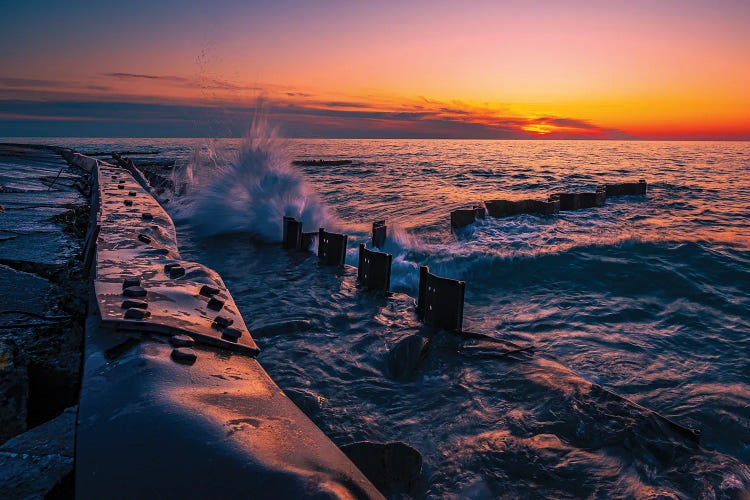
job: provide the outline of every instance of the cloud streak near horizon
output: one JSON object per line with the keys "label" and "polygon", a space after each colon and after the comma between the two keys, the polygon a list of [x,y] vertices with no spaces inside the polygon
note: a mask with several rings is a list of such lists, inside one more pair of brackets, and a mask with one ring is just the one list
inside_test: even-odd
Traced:
{"label": "cloud streak near horizon", "polygon": [[[288,137],[505,139],[552,138],[629,138],[624,132],[598,126],[586,120],[551,115],[523,116],[506,106],[474,105],[460,101],[444,102],[423,97],[408,100],[387,96],[322,96],[306,90],[272,85],[247,85],[205,77],[199,78],[141,73],[111,72],[97,75],[89,82],[10,78],[0,78],[0,136],[58,135],[191,136],[241,136],[255,114],[261,111]],[[140,92],[133,92],[132,86],[118,86],[119,82],[146,82],[150,85]],[[171,91],[181,89],[188,92],[183,95]]]}

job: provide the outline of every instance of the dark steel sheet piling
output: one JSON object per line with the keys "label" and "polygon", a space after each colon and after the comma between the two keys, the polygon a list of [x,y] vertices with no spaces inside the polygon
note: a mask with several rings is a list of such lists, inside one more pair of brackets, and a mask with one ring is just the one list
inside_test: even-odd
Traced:
{"label": "dark steel sheet piling", "polygon": [[382,249],[384,247],[387,236],[387,228],[385,220],[374,221],[372,227],[372,243],[373,247]]}
{"label": "dark steel sheet piling", "polygon": [[348,236],[343,234],[328,232],[323,228],[320,228],[318,235],[318,256],[321,262],[326,265],[343,266],[345,262]]}
{"label": "dark steel sheet piling", "polygon": [[286,249],[295,250],[300,250],[302,247],[302,224],[294,218],[285,216],[283,217],[282,230],[282,247]]}
{"label": "dark steel sheet piling", "polygon": [[475,209],[458,209],[450,212],[450,217],[451,231],[473,224],[475,221]]}
{"label": "dark steel sheet piling", "polygon": [[486,215],[486,208],[481,205],[475,205],[470,209],[458,209],[451,212],[450,214],[451,232],[474,223],[478,219],[484,219]]}
{"label": "dark steel sheet piling", "polygon": [[607,196],[641,195],[645,195],[647,192],[647,182],[642,179],[637,182],[616,183],[606,184],[605,188]]}
{"label": "dark steel sheet piling", "polygon": [[600,207],[605,204],[607,195],[605,186],[597,186],[596,192],[563,192],[550,194],[548,201],[559,201],[559,211],[565,211],[583,209],[587,208]]}
{"label": "dark steel sheet piling", "polygon": [[390,283],[392,259],[392,255],[388,253],[374,251],[366,248],[365,244],[359,244],[358,270],[358,280],[363,287],[373,290],[381,290],[387,292],[390,287]]}
{"label": "dark steel sheet piling", "polygon": [[525,200],[491,200],[485,202],[485,206],[489,215],[493,217],[503,217],[521,214],[528,214],[551,215],[557,214],[560,210],[560,204],[559,200],[545,201],[527,199]]}
{"label": "dark steel sheet piling", "polygon": [[444,330],[461,332],[462,328],[465,290],[465,282],[437,276],[429,272],[429,267],[420,265],[420,273],[417,309],[418,317],[426,324],[431,326],[437,330]]}

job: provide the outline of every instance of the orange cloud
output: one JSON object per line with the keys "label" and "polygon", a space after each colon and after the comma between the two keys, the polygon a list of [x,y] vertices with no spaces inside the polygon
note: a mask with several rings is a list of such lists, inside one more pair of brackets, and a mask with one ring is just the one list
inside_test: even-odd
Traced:
{"label": "orange cloud", "polygon": [[[313,88],[229,81],[207,76],[192,78],[177,75],[119,72],[95,74],[90,80],[63,81],[8,78],[0,79],[0,98],[86,102],[122,102],[179,106],[184,108],[255,109],[260,98],[271,115],[293,136],[348,137],[418,137],[500,139],[504,138],[587,139],[676,138],[740,138],[750,136],[750,123],[748,119],[705,121],[698,128],[693,121],[653,119],[650,126],[638,122],[637,117],[650,111],[647,104],[629,103],[626,110],[596,103],[554,105],[546,104],[476,102],[459,100],[443,100],[420,96],[407,98],[387,93],[345,94]],[[685,111],[671,104],[674,113]],[[74,118],[84,119],[80,112]]]}

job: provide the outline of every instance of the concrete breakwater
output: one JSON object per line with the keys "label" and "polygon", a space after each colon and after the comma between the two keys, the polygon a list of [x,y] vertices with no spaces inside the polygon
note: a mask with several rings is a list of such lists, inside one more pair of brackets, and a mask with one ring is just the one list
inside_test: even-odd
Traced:
{"label": "concrete breakwater", "polygon": [[[195,497],[287,497],[382,498],[381,494],[336,445],[328,439],[268,376],[254,356],[260,352],[221,277],[208,267],[181,259],[172,220],[130,171],[63,149],[56,152],[91,179],[91,212],[82,261],[90,280],[79,404],[48,424],[48,432],[69,436],[62,469],[53,482],[31,493],[48,494],[64,477],[68,490],[80,498],[127,498],[157,495]],[[0,457],[5,462],[24,456],[23,439],[15,439],[11,450]],[[41,477],[49,467],[37,460],[27,475]],[[14,477],[4,478],[2,490],[24,496],[30,492],[21,488],[7,489]],[[75,477],[69,474],[75,462]]]}
{"label": "concrete breakwater", "polygon": [[[92,275],[96,275],[91,307],[99,314],[90,314],[87,322],[77,441],[76,493],[83,498],[116,495],[131,497],[157,491],[196,497],[246,495],[251,487],[255,496],[293,497],[320,494],[336,497],[381,497],[377,490],[330,440],[284,395],[254,358],[259,351],[221,278],[209,268],[180,259],[173,222],[128,170],[98,162],[92,173],[96,184],[90,237],[95,239]],[[102,442],[107,442],[106,452],[119,458],[115,461],[102,461]],[[84,167],[92,160],[73,156],[71,161]],[[122,463],[139,464],[137,475]]]}

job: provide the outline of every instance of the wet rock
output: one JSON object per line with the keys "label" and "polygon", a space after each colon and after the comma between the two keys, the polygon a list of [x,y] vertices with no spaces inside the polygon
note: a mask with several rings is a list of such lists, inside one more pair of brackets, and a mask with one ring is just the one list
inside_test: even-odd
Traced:
{"label": "wet rock", "polygon": [[23,453],[40,456],[57,454],[68,457],[72,457],[74,453],[75,423],[77,412],[77,405],[66,409],[58,416],[47,422],[16,436],[0,445],[0,451],[8,453]]}
{"label": "wet rock", "polygon": [[422,456],[416,449],[403,442],[379,443],[363,441],[342,446],[341,449],[347,456],[381,492],[387,497],[400,494],[417,495],[421,476]]}
{"label": "wet rock", "polygon": [[77,238],[85,238],[88,229],[90,214],[90,206],[86,204],[74,206],[65,212],[53,216],[52,219],[55,222],[63,225],[65,231],[70,233]]}
{"label": "wet rock", "polygon": [[303,389],[290,388],[284,390],[284,391],[288,398],[310,418],[314,420],[325,406],[327,401],[324,397],[309,390]]}
{"label": "wet rock", "polygon": [[57,264],[39,262],[33,261],[17,260],[4,258],[0,258],[0,266],[4,266],[9,267],[17,271],[34,275],[49,281],[58,282],[64,282],[67,276],[69,270],[70,262]]}
{"label": "wet rock", "polygon": [[3,498],[46,498],[53,492],[60,492],[61,486],[73,477],[75,426],[77,407],[67,409],[54,419],[17,436],[0,446],[0,490]]}
{"label": "wet rock", "polygon": [[25,361],[19,349],[11,342],[0,340],[0,443],[26,429],[26,417],[28,393],[28,374]]}
{"label": "wet rock", "polygon": [[409,377],[426,357],[429,343],[425,337],[416,334],[406,337],[395,344],[388,354],[388,369],[391,377],[395,379],[403,379]]}
{"label": "wet rock", "polygon": [[[21,310],[45,317],[62,318],[54,321],[42,320],[32,316],[3,316],[2,323],[26,323],[35,325],[22,329],[16,328],[0,331],[0,341],[4,343],[0,374],[0,442],[12,434],[43,423],[57,416],[78,400],[83,320],[86,316],[87,286],[82,274],[81,255],[90,209],[70,182],[74,177],[60,174],[59,170],[64,164],[57,154],[24,154],[25,161],[38,162],[35,168],[42,177],[18,179],[19,183],[30,188],[23,193],[7,195],[6,199],[14,209],[3,215],[3,222],[13,229],[14,239],[0,242],[0,301],[5,309]],[[23,404],[14,411],[18,423],[13,427],[1,419],[8,402],[9,385],[16,385],[22,369],[26,382],[22,392]],[[13,163],[0,165],[4,173],[13,172]],[[12,346],[14,359],[10,363],[7,356],[8,346]],[[0,484],[0,497],[5,497],[6,489]],[[6,466],[0,465],[0,475]],[[48,189],[53,183],[55,190]]]}
{"label": "wet rock", "polygon": [[[70,237],[58,228],[57,232],[32,230],[21,234],[14,234],[14,238],[0,242],[0,255],[5,263],[9,261],[32,263],[42,266],[62,266],[66,261],[74,256],[74,251],[70,244]],[[21,224],[20,218],[13,216],[6,220],[10,214],[4,214],[2,228],[13,228],[15,232],[20,232],[19,228]],[[15,212],[27,215],[32,210],[20,210]],[[30,219],[26,224],[44,224]]]}
{"label": "wet rock", "polygon": [[254,337],[268,337],[283,334],[296,333],[306,331],[312,328],[312,323],[308,320],[292,320],[281,322],[268,324],[253,328],[252,333]]}
{"label": "wet rock", "polygon": [[43,297],[47,294],[50,284],[47,280],[42,277],[26,272],[18,271],[12,268],[4,266],[0,263],[0,297],[2,297],[2,308],[8,310],[21,310],[42,314],[46,305],[38,298]]}

